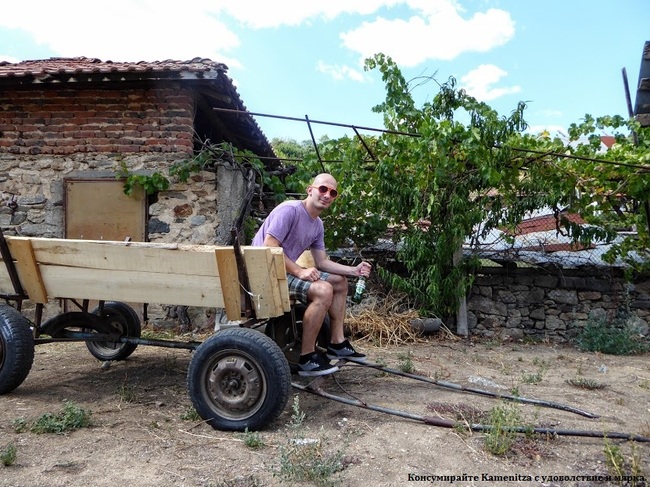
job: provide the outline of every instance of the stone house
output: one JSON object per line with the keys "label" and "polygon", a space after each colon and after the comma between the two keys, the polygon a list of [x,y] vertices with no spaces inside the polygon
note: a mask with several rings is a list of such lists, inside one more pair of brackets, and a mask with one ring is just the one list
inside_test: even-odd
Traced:
{"label": "stone house", "polygon": [[130,195],[124,194],[124,181],[119,174],[165,174],[171,165],[189,160],[207,143],[227,142],[260,158],[270,169],[279,164],[271,146],[252,116],[240,113],[246,109],[223,64],[198,58],[189,61],[115,62],[81,57],[26,61],[17,63],[0,62],[0,225],[6,235],[70,238],[223,244],[227,243],[246,191],[246,178],[237,159],[227,158],[207,170],[193,174],[187,184],[172,180],[170,188],[147,195],[140,187]]}

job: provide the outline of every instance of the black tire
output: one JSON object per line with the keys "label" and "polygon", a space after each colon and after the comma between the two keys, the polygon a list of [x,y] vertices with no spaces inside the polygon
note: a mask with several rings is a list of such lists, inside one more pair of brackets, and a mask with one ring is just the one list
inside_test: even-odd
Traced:
{"label": "black tire", "polygon": [[13,391],[26,379],[32,367],[34,359],[34,341],[29,321],[15,309],[7,305],[0,305],[0,395]]}
{"label": "black tire", "polygon": [[[300,355],[301,347],[302,323],[304,312],[306,307],[302,305],[296,305],[295,309],[296,323],[296,327],[299,337],[295,338],[292,323],[291,313],[286,313],[282,316],[270,319],[266,325],[265,332],[283,351],[288,361],[293,373],[297,372],[297,367]],[[330,338],[330,321],[329,316],[326,316],[318,335],[316,345],[324,350],[328,347]]]}
{"label": "black tire", "polygon": [[211,336],[196,349],[190,362],[187,379],[189,396],[197,413],[215,429],[231,431],[258,430],[265,427],[277,418],[285,408],[289,397],[291,385],[291,376],[287,361],[279,347],[270,339],[258,331],[246,328],[230,328]]}
{"label": "black tire", "polygon": [[[139,338],[141,335],[141,322],[136,312],[131,307],[124,303],[111,301],[104,303],[102,317],[106,324],[118,334],[122,336]],[[137,344],[113,342],[87,341],[86,345],[91,354],[100,361],[117,361],[126,359],[136,350]],[[100,308],[98,305],[91,313],[99,316]],[[84,329],[86,333],[98,330]]]}

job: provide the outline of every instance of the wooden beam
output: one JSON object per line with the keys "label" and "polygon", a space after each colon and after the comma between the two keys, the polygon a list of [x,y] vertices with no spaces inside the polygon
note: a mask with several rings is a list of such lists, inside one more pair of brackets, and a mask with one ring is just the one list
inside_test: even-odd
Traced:
{"label": "wooden beam", "polygon": [[233,247],[226,248],[220,248],[215,250],[217,264],[223,297],[225,311],[229,320],[236,321],[242,318],[242,309],[240,285],[238,275],[237,263]]}
{"label": "wooden beam", "polygon": [[47,303],[48,299],[46,289],[43,282],[39,267],[36,260],[33,248],[29,239],[12,241],[8,244],[13,258],[16,261],[15,264],[23,289],[28,295],[30,300],[36,303]]}
{"label": "wooden beam", "polygon": [[282,248],[273,248],[272,246],[271,251],[276,272],[282,305],[285,312],[289,312],[291,309],[291,303],[286,274],[286,267]]}

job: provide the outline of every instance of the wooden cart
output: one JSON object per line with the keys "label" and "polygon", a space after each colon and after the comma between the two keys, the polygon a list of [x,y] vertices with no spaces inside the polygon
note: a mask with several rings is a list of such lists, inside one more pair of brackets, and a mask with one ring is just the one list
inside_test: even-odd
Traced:
{"label": "wooden cart", "polygon": [[[187,376],[188,393],[196,410],[213,428],[227,430],[254,430],[266,426],[282,412],[287,402],[291,386],[290,368],[285,354],[274,340],[257,329],[259,325],[277,317],[282,323],[292,316],[282,248],[169,244],[14,237],[4,236],[0,231],[0,249],[4,265],[0,265],[0,296],[7,304],[0,304],[0,394],[8,393],[17,388],[27,377],[33,364],[35,344],[61,341],[83,341],[92,355],[102,361],[122,360],[131,355],[139,344],[194,349]],[[152,303],[223,308],[230,320],[239,321],[242,325],[218,332],[203,342],[188,342],[142,339],[139,315],[127,303]],[[75,309],[44,320],[43,313],[45,303],[63,299]],[[29,301],[35,313],[32,321],[22,313],[23,301]],[[90,302],[99,302],[91,310]]]}

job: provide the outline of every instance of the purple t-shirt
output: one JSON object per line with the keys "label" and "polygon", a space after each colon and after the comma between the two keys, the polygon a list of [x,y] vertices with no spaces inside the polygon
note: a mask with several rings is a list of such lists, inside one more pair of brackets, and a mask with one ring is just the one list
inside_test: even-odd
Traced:
{"label": "purple t-shirt", "polygon": [[298,200],[291,200],[282,203],[272,210],[256,234],[252,242],[252,246],[262,246],[265,238],[269,234],[279,241],[286,256],[292,261],[296,261],[305,250],[310,249],[325,250],[324,239],[324,229],[322,221],[319,217],[312,219],[302,202]]}

